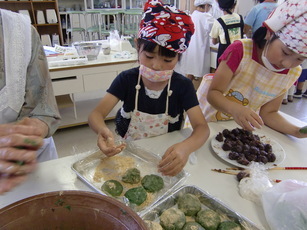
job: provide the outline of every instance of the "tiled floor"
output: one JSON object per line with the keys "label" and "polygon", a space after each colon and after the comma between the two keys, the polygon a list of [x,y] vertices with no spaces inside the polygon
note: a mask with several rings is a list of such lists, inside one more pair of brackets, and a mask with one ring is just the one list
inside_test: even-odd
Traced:
{"label": "tiled floor", "polygon": [[[63,129],[58,130],[53,137],[54,137],[55,143],[58,151],[59,157],[69,156],[77,153],[89,151],[93,151],[98,148],[96,146],[97,140],[97,135],[86,125],[81,126]],[[290,103],[286,105],[281,105],[281,111],[286,113],[297,118],[298,119],[307,123],[307,98],[300,99],[294,99],[294,102]],[[111,130],[114,130],[114,121],[108,121],[107,123],[110,127]]]}
{"label": "tiled floor", "polygon": [[299,99],[294,98],[294,101],[291,103],[287,102],[289,103],[286,105],[281,105],[281,111],[290,115],[297,118],[298,119],[307,123],[307,98],[303,98]]}

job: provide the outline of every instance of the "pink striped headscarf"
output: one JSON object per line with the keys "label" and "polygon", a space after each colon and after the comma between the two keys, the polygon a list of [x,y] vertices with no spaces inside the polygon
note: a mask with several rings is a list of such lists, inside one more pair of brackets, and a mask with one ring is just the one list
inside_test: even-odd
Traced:
{"label": "pink striped headscarf", "polygon": [[264,23],[264,24],[269,30],[274,32],[280,39],[283,43],[296,53],[307,57],[307,0],[286,0],[273,11],[269,17]]}

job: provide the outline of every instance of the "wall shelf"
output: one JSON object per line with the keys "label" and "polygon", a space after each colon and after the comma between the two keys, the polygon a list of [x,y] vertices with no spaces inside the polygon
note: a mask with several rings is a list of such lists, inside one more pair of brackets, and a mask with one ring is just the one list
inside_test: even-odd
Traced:
{"label": "wall shelf", "polygon": [[[0,8],[10,10],[14,12],[19,12],[19,10],[28,10],[29,14],[32,24],[37,30],[40,35],[44,35],[48,34],[50,37],[50,39],[52,39],[52,35],[56,34],[60,37],[59,38],[60,45],[63,45],[63,38],[58,7],[58,3],[56,0],[54,1],[0,1]],[[44,17],[47,23],[47,19],[46,10],[51,9],[55,11],[56,15],[57,23],[50,23],[38,24],[37,13],[37,11],[43,11]]]}

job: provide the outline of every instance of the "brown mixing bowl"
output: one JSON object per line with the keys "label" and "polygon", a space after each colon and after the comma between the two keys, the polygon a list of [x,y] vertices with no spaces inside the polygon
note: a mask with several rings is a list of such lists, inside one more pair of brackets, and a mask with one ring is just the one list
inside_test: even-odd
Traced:
{"label": "brown mixing bowl", "polygon": [[147,229],[143,221],[133,210],[122,203],[110,197],[91,192],[79,191],[57,191],[36,195],[19,201],[0,209],[0,229],[10,230],[23,229],[45,229],[86,230],[90,229],[109,230],[145,230]]}

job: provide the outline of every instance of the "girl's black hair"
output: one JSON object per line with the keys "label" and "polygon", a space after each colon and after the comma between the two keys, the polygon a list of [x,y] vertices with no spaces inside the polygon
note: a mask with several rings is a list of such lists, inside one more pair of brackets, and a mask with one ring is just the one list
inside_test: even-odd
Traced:
{"label": "girl's black hair", "polygon": [[[255,42],[258,47],[258,48],[263,49],[267,41],[265,38],[267,33],[267,28],[263,26],[263,27],[258,28],[255,32],[252,37],[253,41]],[[270,41],[271,42],[278,38],[279,37],[275,34],[274,34]]]}
{"label": "girl's black hair", "polygon": [[138,51],[142,51],[153,52],[157,45],[158,47],[159,45],[158,53],[160,55],[165,57],[169,57],[171,58],[176,57],[177,54],[178,56],[178,60],[180,60],[181,56],[181,54],[179,53],[177,53],[166,48],[161,46],[154,42],[149,41],[144,39],[138,38],[137,41],[137,45]]}

